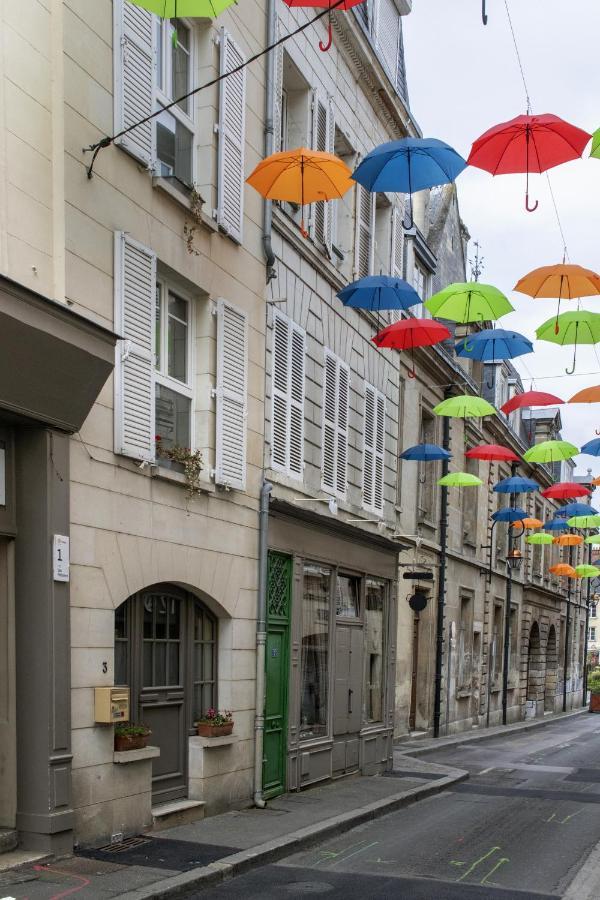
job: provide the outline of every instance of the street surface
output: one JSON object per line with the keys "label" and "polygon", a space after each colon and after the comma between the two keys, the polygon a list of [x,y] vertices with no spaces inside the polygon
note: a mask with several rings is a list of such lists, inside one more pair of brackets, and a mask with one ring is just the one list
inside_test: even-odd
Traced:
{"label": "street surface", "polygon": [[310,850],[289,857],[276,865],[264,866],[213,889],[188,895],[210,900],[287,898],[321,894],[330,898],[397,898],[409,900],[506,900],[562,896],[600,839],[600,717],[583,715],[533,731],[443,750],[426,756],[426,760],[468,769],[471,779],[446,792],[358,828]]}

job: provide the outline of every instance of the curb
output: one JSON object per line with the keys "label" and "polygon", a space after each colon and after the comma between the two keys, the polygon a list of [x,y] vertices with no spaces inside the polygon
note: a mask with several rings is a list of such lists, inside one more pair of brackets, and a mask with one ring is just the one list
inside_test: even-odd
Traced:
{"label": "curb", "polygon": [[120,894],[122,900],[145,900],[187,896],[194,889],[211,887],[249,870],[278,860],[319,843],[324,840],[346,832],[355,827],[403,808],[417,801],[440,793],[449,787],[470,777],[466,771],[454,769],[455,774],[444,777],[432,783],[410,789],[351,811],[327,819],[316,825],[309,826],[281,837],[235,853],[202,867],[160,881],[143,888]]}
{"label": "curb", "polygon": [[512,724],[507,726],[502,730],[491,733],[487,730],[477,733],[466,733],[439,739],[437,743],[424,747],[417,747],[418,738],[416,739],[413,746],[408,745],[403,742],[394,744],[394,751],[400,752],[404,756],[419,756],[457,747],[467,743],[489,741],[506,736],[538,729],[574,717],[589,713],[588,707],[559,714],[547,718]]}

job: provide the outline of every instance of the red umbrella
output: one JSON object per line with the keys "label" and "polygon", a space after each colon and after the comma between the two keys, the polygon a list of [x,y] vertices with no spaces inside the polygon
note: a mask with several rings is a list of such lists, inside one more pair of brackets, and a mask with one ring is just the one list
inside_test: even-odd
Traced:
{"label": "red umbrella", "polygon": [[347,10],[365,1],[363,0],[283,0],[289,7],[314,8],[329,8],[330,12],[328,24],[328,40],[326,44],[319,42],[319,47],[321,51],[327,51],[331,47],[332,39],[331,11],[339,9]]}
{"label": "red umbrella", "polygon": [[465,453],[465,457],[475,459],[490,461],[519,461],[519,457],[510,449],[499,445],[491,444],[485,444],[473,448]]}
{"label": "red umbrella", "polygon": [[467,164],[489,171],[493,175],[526,172],[526,209],[533,212],[538,206],[537,200],[534,207],[529,206],[529,172],[540,173],[560,164],[580,157],[592,135],[551,114],[518,116],[509,121],[492,127],[474,142]]}
{"label": "red umbrella", "polygon": [[[449,329],[441,323],[431,319],[425,319],[409,318],[389,325],[371,339],[380,348],[387,348],[414,351],[416,347],[431,346],[451,337]],[[414,352],[412,370],[408,372],[409,378],[413,378],[417,375],[414,370]]]}
{"label": "red umbrella", "polygon": [[530,390],[530,391],[517,394],[500,407],[501,411],[507,415],[517,409],[540,406],[562,405],[564,401],[558,397],[549,393]]}
{"label": "red umbrella", "polygon": [[540,492],[543,497],[555,499],[568,499],[590,495],[591,491],[580,484],[572,482],[559,482]]}

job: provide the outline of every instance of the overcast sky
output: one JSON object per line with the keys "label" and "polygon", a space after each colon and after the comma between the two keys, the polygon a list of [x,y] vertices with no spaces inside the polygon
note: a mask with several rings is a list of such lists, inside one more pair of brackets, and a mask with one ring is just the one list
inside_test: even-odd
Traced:
{"label": "overcast sky", "polygon": [[[524,90],[513,45],[504,0],[487,0],[489,23],[483,27],[480,0],[413,0],[413,12],[403,19],[411,109],[426,136],[444,139],[467,158],[473,140],[490,127],[526,112]],[[497,176],[469,167],[457,180],[461,213],[473,239],[480,242],[486,267],[480,280],[497,286],[508,295],[516,311],[501,320],[501,325],[524,333],[533,340],[535,328],[554,314],[555,300],[534,300],[511,291],[518,279],[538,266],[561,262],[563,246],[545,175],[530,177],[530,198],[540,200],[537,212],[524,211],[525,175]],[[521,55],[534,114],[551,112],[590,132],[600,126],[600,66],[597,61],[600,30],[600,0],[507,0]],[[570,261],[600,272],[600,160],[584,158],[550,170],[550,177],[566,239]],[[600,384],[600,348],[579,348],[576,375],[559,378],[572,363],[572,348],[558,348],[550,343],[535,342],[535,353],[524,357],[520,369],[527,391],[530,387],[530,375],[536,376],[536,388],[554,393],[566,400],[583,387]],[[595,429],[600,430],[600,404],[562,406],[563,436],[578,446],[595,437]],[[600,475],[600,458],[578,456],[579,475],[590,467]],[[600,312],[600,297],[583,301],[583,307]],[[576,309],[574,301],[560,308]]]}

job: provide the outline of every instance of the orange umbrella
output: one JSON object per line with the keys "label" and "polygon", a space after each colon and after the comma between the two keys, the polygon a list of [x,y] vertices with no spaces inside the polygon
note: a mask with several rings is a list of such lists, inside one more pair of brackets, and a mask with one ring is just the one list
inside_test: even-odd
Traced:
{"label": "orange umbrella", "polygon": [[554,539],[554,543],[563,546],[576,546],[582,544],[584,540],[583,536],[579,535],[569,534],[565,534],[559,536]]}
{"label": "orange umbrella", "polygon": [[594,486],[600,486],[600,476],[599,476],[592,479],[591,484]]}
{"label": "orange umbrella", "polygon": [[570,403],[600,403],[600,386],[594,386],[592,387],[583,389],[572,396],[567,402]]}
{"label": "orange umbrella", "polygon": [[[266,199],[285,201],[298,204],[303,208],[305,204],[341,198],[355,183],[350,177],[352,172],[343,161],[333,154],[321,151],[315,151],[305,148],[299,148],[294,150],[278,152],[261,161],[246,180],[253,187]],[[306,236],[303,217],[300,230]]]}
{"label": "orange umbrella", "polygon": [[[600,295],[600,276],[593,271],[577,265],[563,263],[542,267],[534,270],[519,280],[514,290],[528,295],[535,299],[558,298],[557,319],[560,311],[561,300]],[[558,335],[558,320],[554,327]]]}
{"label": "orange umbrella", "polygon": [[550,567],[549,570],[551,573],[559,576],[572,577],[577,577],[575,570],[573,567],[567,564],[561,564],[557,564]]}
{"label": "orange umbrella", "polygon": [[536,518],[525,518],[525,519],[514,522],[511,525],[512,528],[523,526],[523,528],[528,529],[535,529],[543,527],[543,522]]}

